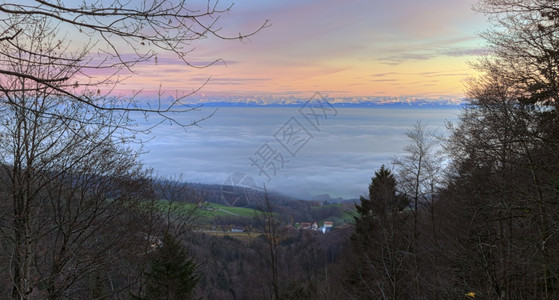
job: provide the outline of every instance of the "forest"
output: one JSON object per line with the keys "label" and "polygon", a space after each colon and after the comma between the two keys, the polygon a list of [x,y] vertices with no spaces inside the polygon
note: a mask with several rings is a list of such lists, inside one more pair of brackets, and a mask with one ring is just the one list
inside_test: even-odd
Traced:
{"label": "forest", "polygon": [[[187,65],[190,44],[207,36],[241,41],[270,25],[267,20],[250,32],[229,36],[222,35],[215,18],[229,13],[230,7],[210,6],[194,11],[183,1],[154,0],[135,7],[120,1],[86,1],[73,7],[65,1],[0,2],[0,266],[0,299],[525,299],[558,299],[559,287],[559,5],[554,0],[480,0],[474,9],[486,15],[493,27],[482,34],[488,51],[471,66],[480,73],[466,82],[466,98],[458,122],[449,125],[445,136],[418,121],[405,133],[409,142],[402,155],[372,171],[368,193],[348,207],[290,199],[266,191],[252,207],[257,212],[250,218],[215,217],[213,226],[230,224],[249,229],[241,235],[215,234],[199,228],[209,225],[207,213],[202,207],[208,199],[220,199],[214,192],[186,185],[182,178],[160,178],[139,163],[141,152],[130,143],[141,143],[140,131],[128,114],[140,112],[186,128],[204,120],[183,124],[173,117],[197,108],[181,105],[186,94],[169,101],[160,96],[157,105],[142,105],[139,98],[113,95],[111,91],[122,82],[120,75],[148,62],[156,63],[160,53],[173,54]],[[294,222],[342,219],[350,213],[349,223],[340,222],[328,233],[294,227]],[[71,42],[71,33],[88,37],[85,43]]]}

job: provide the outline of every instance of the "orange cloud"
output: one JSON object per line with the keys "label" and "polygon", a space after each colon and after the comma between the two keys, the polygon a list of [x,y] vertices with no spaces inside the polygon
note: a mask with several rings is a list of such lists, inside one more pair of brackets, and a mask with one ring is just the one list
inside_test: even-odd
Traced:
{"label": "orange cloud", "polygon": [[147,64],[136,68],[137,73],[127,79],[121,90],[158,90],[160,83],[165,90],[189,92],[199,87],[210,77],[202,92],[208,94],[252,95],[323,92],[330,91],[333,95],[348,96],[388,95],[393,96],[418,95],[428,96],[447,95],[463,95],[463,79],[475,74],[466,63],[484,51],[481,42],[474,33],[485,26],[482,16],[476,15],[469,9],[474,0],[462,1],[428,0],[419,3],[411,0],[388,2],[361,0],[347,2],[334,0],[318,1],[305,1],[287,0],[282,2],[264,1],[249,4],[239,3],[234,7],[229,19],[222,24],[225,31],[249,29],[267,19],[271,19],[272,25],[244,42],[210,39],[198,42],[192,54],[193,62],[205,63],[223,59],[213,66],[203,69],[187,68],[181,61],[169,57],[159,59],[158,64]]}

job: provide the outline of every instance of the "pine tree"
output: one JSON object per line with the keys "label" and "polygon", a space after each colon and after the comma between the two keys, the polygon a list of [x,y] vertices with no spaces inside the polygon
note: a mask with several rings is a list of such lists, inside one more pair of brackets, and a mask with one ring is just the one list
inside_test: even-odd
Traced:
{"label": "pine tree", "polygon": [[396,193],[396,180],[392,172],[383,165],[375,174],[369,187],[369,199],[360,197],[360,205],[355,204],[358,214],[355,218],[355,231],[351,237],[352,255],[347,263],[346,286],[349,293],[358,298],[370,298],[375,299],[385,297],[393,299],[406,296],[403,288],[407,280],[405,276],[408,265],[408,257],[410,241],[404,227],[407,214],[401,212],[406,206],[405,197]]}
{"label": "pine tree", "polygon": [[184,246],[174,237],[167,233],[163,238],[161,245],[155,253],[151,265],[150,271],[146,273],[146,282],[145,299],[193,299],[193,291],[200,278],[196,271],[197,265],[192,258],[190,258]]}
{"label": "pine tree", "polygon": [[355,205],[360,217],[356,217],[356,222],[361,219],[370,217],[371,216],[380,217],[386,215],[386,213],[391,213],[398,212],[404,209],[407,205],[404,197],[396,194],[396,180],[392,172],[383,165],[382,165],[380,169],[375,172],[375,176],[371,179],[371,183],[369,186],[369,200],[362,196],[360,198],[361,205]]}

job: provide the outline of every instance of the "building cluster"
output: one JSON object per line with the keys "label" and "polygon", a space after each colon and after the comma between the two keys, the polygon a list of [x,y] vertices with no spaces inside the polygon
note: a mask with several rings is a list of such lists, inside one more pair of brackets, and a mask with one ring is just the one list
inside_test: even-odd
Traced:
{"label": "building cluster", "polygon": [[312,230],[317,231],[328,232],[332,230],[333,226],[333,222],[331,221],[324,221],[323,225],[319,227],[318,223],[316,221],[314,222],[301,222],[298,227],[301,230]]}

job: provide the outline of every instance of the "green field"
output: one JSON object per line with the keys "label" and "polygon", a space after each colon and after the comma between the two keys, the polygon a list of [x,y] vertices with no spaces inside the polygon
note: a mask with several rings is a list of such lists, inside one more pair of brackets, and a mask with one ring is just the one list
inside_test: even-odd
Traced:
{"label": "green field", "polygon": [[227,206],[214,203],[208,203],[207,206],[211,208],[216,209],[215,211],[206,211],[212,216],[225,216],[232,215],[244,217],[254,217],[259,211],[251,208],[233,207]]}
{"label": "green field", "polygon": [[176,202],[170,203],[165,200],[159,200],[156,205],[161,211],[165,211],[170,209],[172,213],[185,214],[189,214],[196,210],[196,214],[198,214],[204,217],[229,216],[248,217],[250,218],[256,215],[260,211],[253,209],[249,208],[235,207],[231,207],[215,203],[207,203],[204,205],[205,209],[196,209],[197,204]]}
{"label": "green field", "polygon": [[[198,216],[201,223],[212,222],[213,218],[218,217],[252,218],[258,215],[260,211],[256,209],[239,207],[232,207],[215,203],[205,203],[202,208],[198,208],[197,204],[174,202],[170,203],[165,200],[160,200],[155,204],[162,212],[166,212],[168,209],[173,214]],[[331,204],[319,207],[313,207],[312,210],[327,210],[333,207],[339,208],[334,213],[334,215],[324,216],[324,220],[316,220],[320,223],[327,220],[334,222],[334,226],[340,226],[344,224],[350,224],[354,222],[355,210],[343,210],[340,204]]]}

